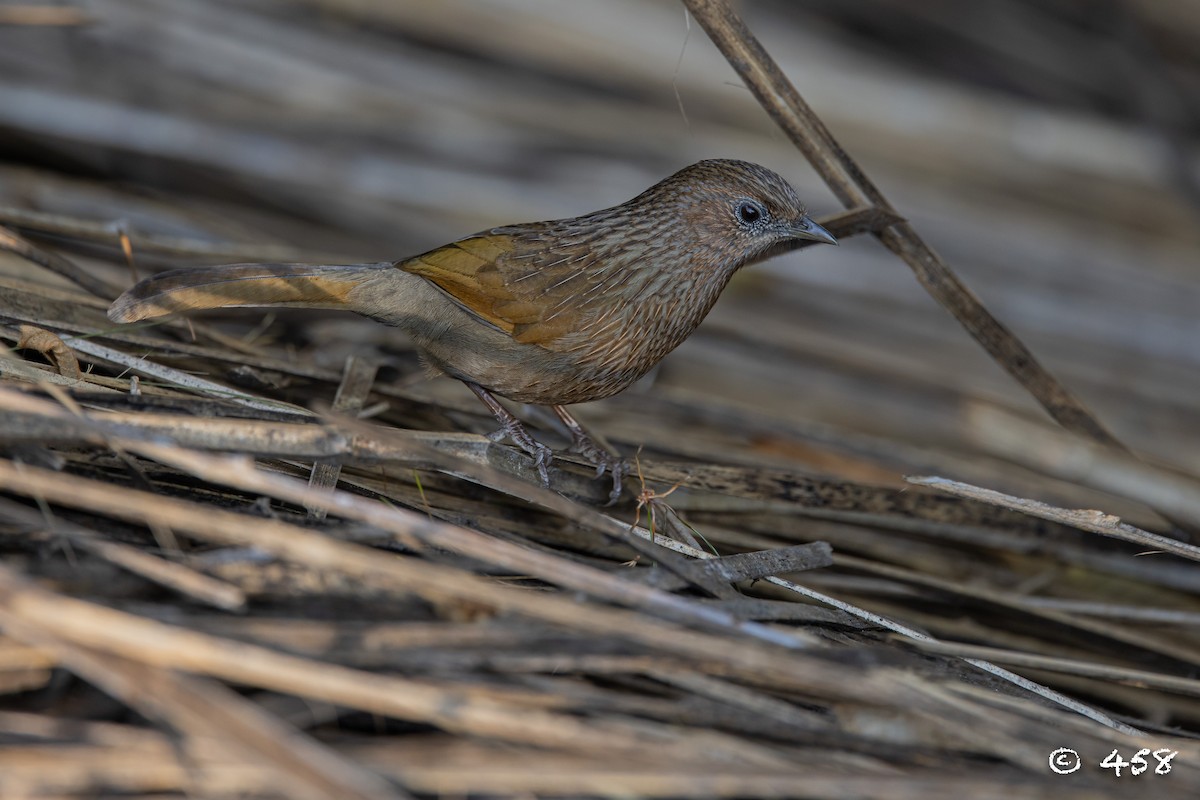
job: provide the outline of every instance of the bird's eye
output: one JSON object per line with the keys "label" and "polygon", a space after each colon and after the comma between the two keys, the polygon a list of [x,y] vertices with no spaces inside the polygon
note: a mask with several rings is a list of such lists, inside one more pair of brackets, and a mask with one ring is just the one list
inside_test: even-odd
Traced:
{"label": "bird's eye", "polygon": [[741,201],[736,208],[736,214],[740,223],[748,226],[753,225],[762,219],[766,214],[765,209],[758,204],[751,201]]}

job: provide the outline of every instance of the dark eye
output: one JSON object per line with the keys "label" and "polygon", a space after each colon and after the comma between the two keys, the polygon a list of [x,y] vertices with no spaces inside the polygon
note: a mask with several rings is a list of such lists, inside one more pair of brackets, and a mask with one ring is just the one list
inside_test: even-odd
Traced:
{"label": "dark eye", "polygon": [[736,215],[741,223],[748,226],[756,223],[766,215],[765,209],[758,204],[751,201],[741,201],[736,208]]}

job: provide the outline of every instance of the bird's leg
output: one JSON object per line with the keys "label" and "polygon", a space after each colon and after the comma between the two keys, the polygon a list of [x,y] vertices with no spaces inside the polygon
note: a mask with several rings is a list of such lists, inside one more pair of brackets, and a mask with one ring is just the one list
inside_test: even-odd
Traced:
{"label": "bird's leg", "polygon": [[622,477],[630,471],[628,463],[594,440],[571,414],[562,405],[552,405],[551,407],[570,432],[573,441],[568,451],[578,454],[591,463],[596,466],[596,477],[601,476],[607,468],[612,476],[613,486],[610,492],[608,505],[613,505],[619,500],[622,489]]}
{"label": "bird's leg", "polygon": [[476,384],[464,381],[467,385],[491,411],[501,425],[501,429],[488,437],[496,441],[507,436],[519,447],[533,458],[540,478],[544,486],[550,487],[548,468],[552,458],[552,452],[549,447],[533,438],[522,422],[511,413],[486,389]]}

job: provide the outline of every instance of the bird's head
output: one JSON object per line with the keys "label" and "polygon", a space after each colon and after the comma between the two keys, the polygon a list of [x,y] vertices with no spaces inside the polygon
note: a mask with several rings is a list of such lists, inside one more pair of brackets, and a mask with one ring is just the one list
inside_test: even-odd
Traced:
{"label": "bird's head", "polygon": [[689,241],[696,250],[694,263],[731,272],[787,249],[795,242],[805,240],[837,245],[836,239],[807,215],[803,204],[790,184],[775,172],[753,163],[736,160],[704,160],[685,168],[648,190],[671,207],[689,233]]}

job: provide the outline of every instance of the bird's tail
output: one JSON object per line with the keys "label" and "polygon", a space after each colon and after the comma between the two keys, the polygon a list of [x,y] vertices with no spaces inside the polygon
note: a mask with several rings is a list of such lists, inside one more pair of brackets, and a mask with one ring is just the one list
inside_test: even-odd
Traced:
{"label": "bird's tail", "polygon": [[381,275],[381,270],[395,269],[391,263],[349,265],[261,264],[239,264],[168,271],[143,280],[123,293],[108,310],[108,317],[115,322],[128,323],[189,310],[231,307],[262,307],[345,308],[350,305],[350,292],[365,282]]}

